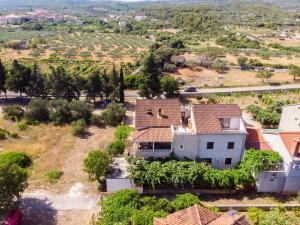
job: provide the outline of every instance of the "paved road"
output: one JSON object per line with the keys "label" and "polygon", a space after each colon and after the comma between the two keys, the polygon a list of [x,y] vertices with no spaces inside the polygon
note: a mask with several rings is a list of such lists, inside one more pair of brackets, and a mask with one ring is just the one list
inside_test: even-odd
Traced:
{"label": "paved road", "polygon": [[[251,92],[255,93],[268,92],[280,91],[291,90],[300,89],[300,84],[288,84],[290,85],[269,86],[271,85],[261,86],[237,87],[227,88],[210,88],[200,89],[196,92],[184,92],[182,89],[180,92],[180,96],[187,97],[191,97],[208,95],[215,94],[227,94],[234,93]],[[126,90],[125,92],[125,96],[127,97],[136,98],[139,96],[136,90]],[[11,92],[7,92],[8,99],[9,98],[13,98],[20,97],[18,93]],[[0,93],[0,98],[5,96],[3,93]],[[27,96],[24,93],[23,96]],[[83,98],[86,95],[82,95]]]}
{"label": "paved road", "polygon": [[200,96],[214,94],[228,94],[232,93],[251,92],[255,93],[268,92],[278,91],[291,90],[300,89],[300,84],[289,84],[291,85],[287,85],[269,86],[271,85],[265,86],[256,86],[242,87],[222,88],[212,88],[200,89],[196,92],[188,92],[180,91],[180,95],[185,97]]}

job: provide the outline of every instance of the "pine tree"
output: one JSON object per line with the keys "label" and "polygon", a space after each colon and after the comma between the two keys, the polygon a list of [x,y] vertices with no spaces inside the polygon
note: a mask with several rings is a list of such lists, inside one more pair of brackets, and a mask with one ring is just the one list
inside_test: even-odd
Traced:
{"label": "pine tree", "polygon": [[6,73],[5,68],[0,59],[0,93],[3,92],[4,92],[5,96],[6,100],[7,98],[5,85],[6,81]]}
{"label": "pine tree", "polygon": [[120,82],[119,87],[119,94],[120,102],[123,103],[125,102],[125,95],[124,90],[125,92],[124,81],[124,76],[123,69],[123,65],[121,65],[120,70],[119,77],[120,81],[119,84]]}

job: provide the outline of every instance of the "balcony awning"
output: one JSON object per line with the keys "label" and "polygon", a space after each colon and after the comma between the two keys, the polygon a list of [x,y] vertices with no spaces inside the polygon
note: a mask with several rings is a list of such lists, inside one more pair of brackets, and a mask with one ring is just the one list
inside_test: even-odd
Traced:
{"label": "balcony awning", "polygon": [[173,140],[173,136],[172,131],[170,127],[151,127],[146,129],[140,130],[135,132],[133,136],[133,142],[172,142]]}

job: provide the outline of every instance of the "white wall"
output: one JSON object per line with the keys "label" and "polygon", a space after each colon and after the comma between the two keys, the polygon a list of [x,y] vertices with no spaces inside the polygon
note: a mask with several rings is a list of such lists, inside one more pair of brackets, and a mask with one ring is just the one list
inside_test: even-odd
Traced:
{"label": "white wall", "polygon": [[[198,151],[198,135],[194,134],[176,134],[174,135],[173,148],[174,152],[177,158],[181,159],[187,158],[191,159],[195,159],[197,155]],[[180,149],[180,145],[183,145],[184,149]]]}
{"label": "white wall", "polygon": [[275,172],[269,171],[265,171],[267,172],[259,172],[258,176],[257,189],[258,192],[269,192],[278,193],[282,192],[283,188],[285,183],[286,177],[285,171],[273,171]]}
{"label": "white wall", "polygon": [[235,130],[239,130],[240,128],[240,121],[241,123],[240,118],[231,118],[230,123],[229,129],[231,130],[231,129]]}
{"label": "white wall", "polygon": [[125,189],[134,189],[138,190],[139,193],[141,193],[143,192],[142,187],[137,187],[134,183],[134,182],[127,178],[107,178],[106,181],[107,188],[107,192],[114,192]]}
{"label": "white wall", "polygon": [[283,107],[283,111],[282,112],[279,127],[279,129],[281,129],[284,131],[300,131],[300,105],[291,105]]}
{"label": "white wall", "polygon": [[[176,156],[181,159],[187,158],[191,159],[202,158],[212,158],[212,166],[219,169],[231,168],[236,167],[244,153],[244,147],[246,134],[226,134],[204,135],[192,135],[186,134],[174,135],[173,149]],[[214,149],[207,149],[207,142],[214,142]],[[235,142],[234,149],[227,149],[228,142]],[[232,165],[225,165],[225,158],[232,158]],[[185,145],[183,150],[180,149],[180,145]]]}
{"label": "white wall", "polygon": [[[237,166],[241,159],[244,153],[244,149],[246,134],[241,133],[237,134],[221,134],[201,135],[199,136],[198,151],[198,158],[212,158],[212,166],[218,169],[233,168]],[[214,142],[214,149],[207,149],[207,142]],[[227,149],[228,142],[235,142],[234,149]],[[232,158],[232,165],[225,165],[225,158]]]}

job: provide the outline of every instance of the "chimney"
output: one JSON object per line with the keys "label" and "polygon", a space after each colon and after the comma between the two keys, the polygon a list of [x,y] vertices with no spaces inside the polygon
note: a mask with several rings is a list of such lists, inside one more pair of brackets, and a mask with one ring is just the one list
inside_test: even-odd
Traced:
{"label": "chimney", "polygon": [[159,108],[158,111],[158,116],[161,117],[162,117],[162,108]]}
{"label": "chimney", "polygon": [[147,112],[148,115],[152,115],[152,109],[148,109]]}

